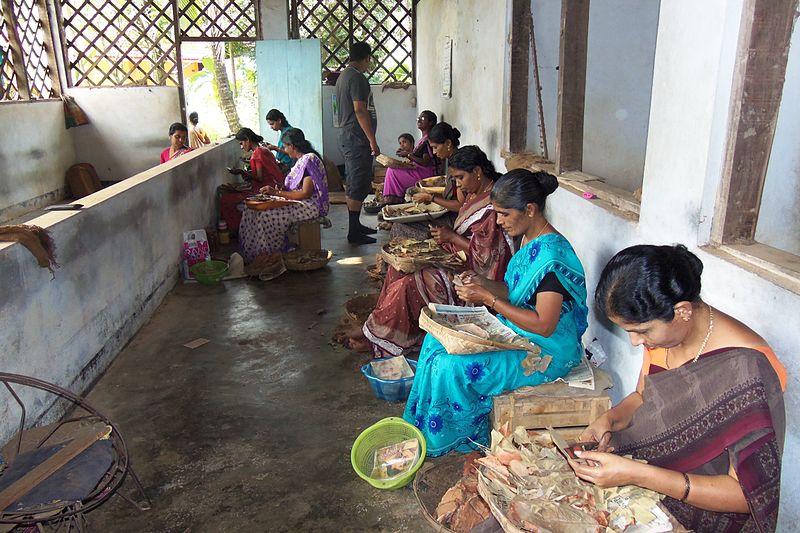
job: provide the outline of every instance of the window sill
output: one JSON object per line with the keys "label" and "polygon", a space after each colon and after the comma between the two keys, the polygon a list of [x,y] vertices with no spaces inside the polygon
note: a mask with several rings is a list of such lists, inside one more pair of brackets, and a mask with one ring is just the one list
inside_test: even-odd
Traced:
{"label": "window sill", "polygon": [[640,200],[635,197],[633,193],[604,183],[597,177],[577,171],[567,171],[558,176],[559,183],[562,188],[581,196],[587,193],[595,197],[589,200],[616,215],[629,220],[638,221],[640,212]]}
{"label": "window sill", "polygon": [[[590,201],[616,215],[629,220],[638,221],[640,210],[640,200],[631,192],[604,183],[601,178],[578,171],[569,171],[558,175],[559,185],[564,189],[582,197],[586,192],[595,196]],[[515,153],[504,150],[500,153],[505,161],[507,171],[519,168],[524,168],[534,171],[544,171],[555,175],[555,165],[539,156],[531,153]]]}
{"label": "window sill", "polygon": [[761,243],[751,244],[732,244],[710,245],[702,247],[703,250],[715,256],[737,265],[779,286],[796,294],[800,295],[800,257]]}

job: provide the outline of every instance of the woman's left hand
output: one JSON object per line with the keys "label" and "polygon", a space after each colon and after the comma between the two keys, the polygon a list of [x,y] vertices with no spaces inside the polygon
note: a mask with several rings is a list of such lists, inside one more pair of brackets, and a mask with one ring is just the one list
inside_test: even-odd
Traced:
{"label": "woman's left hand", "polygon": [[458,295],[461,300],[468,303],[488,305],[494,298],[494,295],[487,289],[479,285],[472,283],[468,283],[461,286],[455,286],[455,289]]}
{"label": "woman's left hand", "polygon": [[408,157],[409,153],[408,151],[402,149],[398,149],[396,152],[396,155],[400,157]]}
{"label": "woman's left hand", "polygon": [[581,464],[569,459],[569,463],[579,478],[604,488],[635,484],[636,472],[643,464],[631,459],[610,453],[587,451],[575,451],[575,455],[589,464]]}
{"label": "woman's left hand", "polygon": [[266,186],[261,188],[259,192],[263,194],[266,194],[274,196],[282,196],[282,191],[281,191],[276,188],[272,186]]}
{"label": "woman's left hand", "polygon": [[276,145],[270,144],[266,144],[267,149],[271,151],[279,151],[279,149]]}
{"label": "woman's left hand", "polygon": [[453,238],[456,234],[453,230],[448,227],[444,226],[434,226],[429,226],[431,234],[435,241],[439,244],[443,244],[451,242]]}

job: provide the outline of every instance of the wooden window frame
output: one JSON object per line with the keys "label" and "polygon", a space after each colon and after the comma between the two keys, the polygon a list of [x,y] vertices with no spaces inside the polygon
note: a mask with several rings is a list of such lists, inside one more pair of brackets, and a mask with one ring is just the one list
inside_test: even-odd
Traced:
{"label": "wooden window frame", "polygon": [[[564,0],[562,4],[560,30],[558,88],[555,144],[555,156],[552,162],[535,163],[535,167],[552,173],[557,176],[561,187],[577,195],[592,194],[598,205],[621,217],[632,220],[638,220],[640,209],[640,200],[634,193],[605,183],[603,178],[582,172],[583,154],[586,75],[588,43],[590,0]],[[511,18],[512,22],[508,108],[508,151],[503,154],[507,159],[516,154],[523,154],[527,147],[527,128],[529,75],[532,64],[530,60],[531,18],[530,0],[513,0]]]}
{"label": "wooden window frame", "polygon": [[791,37],[799,0],[744,0],[733,80],[729,125],[722,178],[718,193],[708,250],[740,265],[800,295],[800,256],[754,241],[764,186],[782,98]]}
{"label": "wooden window frame", "polygon": [[[38,21],[42,34],[42,49],[38,51],[37,61],[45,60],[44,71],[40,76],[49,79],[51,87],[47,96],[42,91],[43,87],[34,87],[39,96],[33,95],[33,82],[28,73],[28,61],[32,59],[25,53],[19,33],[22,24],[29,25],[31,20],[22,21],[15,11],[14,0],[0,0],[2,8],[4,21],[8,35],[9,53],[4,62],[11,61],[17,97],[13,99],[3,97],[0,103],[38,102],[58,100],[62,93],[61,79],[58,73],[58,67],[52,35],[52,26],[46,0],[33,0],[32,4],[38,16]],[[0,91],[4,95],[9,91],[3,86]],[[37,69],[42,68],[42,64],[34,66]],[[13,80],[9,79],[10,85]]]}

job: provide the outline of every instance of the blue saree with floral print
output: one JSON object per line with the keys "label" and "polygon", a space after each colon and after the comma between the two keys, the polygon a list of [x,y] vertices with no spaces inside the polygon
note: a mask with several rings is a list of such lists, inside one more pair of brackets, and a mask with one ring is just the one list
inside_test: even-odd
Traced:
{"label": "blue saree with floral print", "polygon": [[586,287],[583,268],[570,244],[563,236],[554,233],[544,235],[528,243],[512,257],[505,275],[505,282],[509,290],[509,301],[517,307],[535,309],[536,289],[547,274],[553,272],[571,297],[563,302],[558,325],[552,335],[545,337],[525,331],[501,315],[497,317],[505,324],[540,347],[544,355],[550,355],[552,359],[546,371],[526,375],[521,364],[527,354],[523,351],[497,351],[466,355],[450,355],[432,335],[426,335],[422,346],[412,390],[405,408],[404,419],[418,427],[426,438],[428,456],[440,456],[454,449],[464,452],[477,447],[474,443],[487,445],[489,438],[488,420],[493,396],[524,386],[538,385],[564,376],[579,363],[582,353],[581,337],[587,327]]}

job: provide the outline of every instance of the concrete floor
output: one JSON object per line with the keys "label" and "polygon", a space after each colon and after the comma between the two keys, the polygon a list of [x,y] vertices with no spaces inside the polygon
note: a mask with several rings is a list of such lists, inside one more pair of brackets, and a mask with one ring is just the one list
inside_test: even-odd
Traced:
{"label": "concrete floor", "polygon": [[[368,283],[364,268],[373,262],[378,246],[350,247],[345,240],[347,211],[343,205],[332,206],[333,229],[323,230],[323,245],[337,254],[325,270],[307,273],[288,273],[270,282],[236,280],[214,287],[179,283],[88,395],[90,401],[117,423],[127,441],[136,470],[153,502],[153,509],[141,513],[117,497],[89,516],[90,531],[426,531],[430,529],[420,514],[412,489],[378,491],[356,477],[349,460],[350,447],[360,431],[382,418],[401,415],[404,404],[390,404],[375,399],[358,368],[365,360],[329,343],[331,331],[342,315],[343,303],[354,295],[377,290]],[[193,350],[181,346],[201,336],[212,342]]]}

